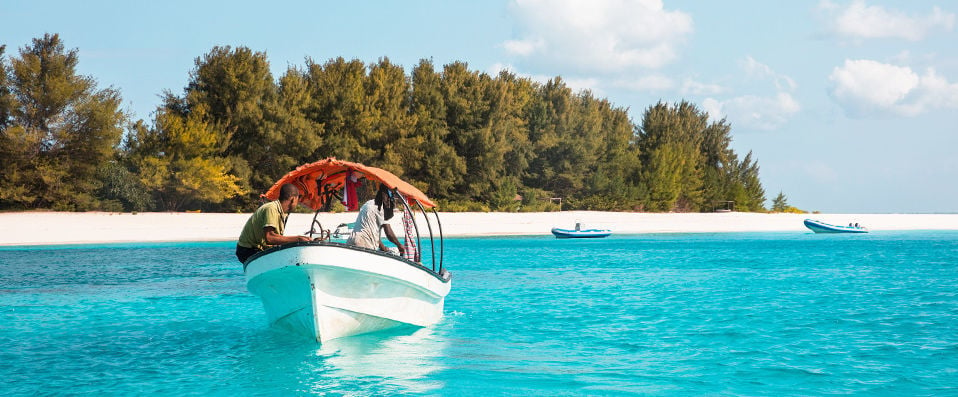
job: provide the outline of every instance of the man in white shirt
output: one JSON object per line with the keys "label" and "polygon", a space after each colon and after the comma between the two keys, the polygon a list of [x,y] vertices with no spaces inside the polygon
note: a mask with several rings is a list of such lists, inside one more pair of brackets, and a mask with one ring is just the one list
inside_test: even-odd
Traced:
{"label": "man in white shirt", "polygon": [[385,231],[387,239],[397,246],[401,256],[404,252],[404,248],[393,232],[390,224],[385,222],[393,217],[394,204],[391,191],[384,185],[380,185],[375,198],[364,203],[360,209],[356,220],[354,230],[346,243],[370,249],[378,249],[382,251],[388,251],[381,239],[381,230]]}

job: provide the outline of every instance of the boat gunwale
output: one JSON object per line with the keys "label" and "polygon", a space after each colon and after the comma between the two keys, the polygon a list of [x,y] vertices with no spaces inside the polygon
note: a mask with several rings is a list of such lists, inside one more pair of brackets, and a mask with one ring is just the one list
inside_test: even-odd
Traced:
{"label": "boat gunwale", "polygon": [[401,256],[378,250],[370,249],[344,243],[325,241],[309,241],[307,242],[295,242],[273,247],[259,252],[249,257],[243,264],[243,269],[245,273],[249,264],[253,261],[261,257],[274,253],[288,249],[311,246],[322,247],[336,247],[373,254],[389,258],[406,264],[417,269],[427,273],[444,283],[448,283],[451,279],[451,273],[444,271],[440,274],[430,269],[419,263],[412,261]]}
{"label": "boat gunwale", "polygon": [[580,234],[597,233],[595,234],[602,233],[607,233],[612,234],[611,230],[607,229],[585,229],[577,230],[573,229],[553,228],[551,232],[557,232],[569,234]]}

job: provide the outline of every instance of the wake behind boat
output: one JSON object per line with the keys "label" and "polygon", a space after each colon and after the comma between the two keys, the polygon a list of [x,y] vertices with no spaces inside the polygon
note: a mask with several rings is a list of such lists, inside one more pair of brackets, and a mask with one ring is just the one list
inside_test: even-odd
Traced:
{"label": "wake behind boat", "polygon": [[[278,197],[280,187],[289,182],[299,187],[301,202],[316,210],[310,235],[319,234],[318,240],[288,244],[272,248],[251,256],[244,264],[248,290],[262,299],[269,325],[309,336],[319,342],[406,325],[424,327],[437,323],[442,317],[444,300],[451,288],[451,276],[442,263],[443,249],[442,232],[435,206],[422,192],[385,170],[330,158],[299,167],[279,180],[264,196],[270,200]],[[410,217],[412,224],[406,227],[406,257],[367,248],[327,241],[332,233],[324,228],[317,218],[323,208],[327,208],[346,184],[347,178],[353,181],[364,179],[387,186],[409,214],[418,208],[426,227],[428,249],[424,250],[417,217]],[[425,208],[432,208],[433,223]],[[430,261],[422,262],[426,250]],[[433,235],[434,226],[438,236]]]}
{"label": "wake behind boat", "polygon": [[804,225],[815,233],[868,233],[867,229],[856,224],[847,226],[842,226],[830,224],[821,221],[810,219],[804,219]]}

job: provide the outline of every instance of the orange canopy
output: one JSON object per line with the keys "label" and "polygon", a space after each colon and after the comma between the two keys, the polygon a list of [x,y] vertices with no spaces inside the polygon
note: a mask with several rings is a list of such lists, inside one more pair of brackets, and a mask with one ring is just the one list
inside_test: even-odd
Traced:
{"label": "orange canopy", "polygon": [[366,166],[362,164],[337,160],[331,157],[312,163],[303,165],[288,173],[280,179],[262,196],[271,200],[278,199],[281,186],[290,182],[299,188],[300,194],[300,202],[315,210],[322,208],[331,193],[340,190],[344,187],[347,175],[352,173],[358,178],[363,178],[381,183],[392,189],[396,189],[407,199],[409,204],[420,203],[428,209],[437,206],[415,187],[403,181],[393,174],[380,168]]}

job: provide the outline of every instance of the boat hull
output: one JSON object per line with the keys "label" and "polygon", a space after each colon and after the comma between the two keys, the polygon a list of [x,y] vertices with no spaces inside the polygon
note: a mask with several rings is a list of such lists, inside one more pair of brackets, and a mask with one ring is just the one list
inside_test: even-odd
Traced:
{"label": "boat hull", "polygon": [[595,229],[579,230],[569,229],[553,228],[551,231],[554,236],[561,239],[568,238],[602,238],[610,236],[613,233],[609,230],[601,229]]}
{"label": "boat hull", "polygon": [[804,223],[806,227],[816,233],[868,233],[867,229],[859,227],[854,227],[834,225],[811,219],[805,219]]}
{"label": "boat hull", "polygon": [[250,258],[245,267],[248,290],[261,298],[270,326],[306,335],[321,342],[337,338],[373,332],[405,325],[424,327],[434,324],[442,318],[444,299],[451,289],[450,275],[444,271],[442,275],[397,256],[338,243],[313,242],[293,244],[269,250]]}

